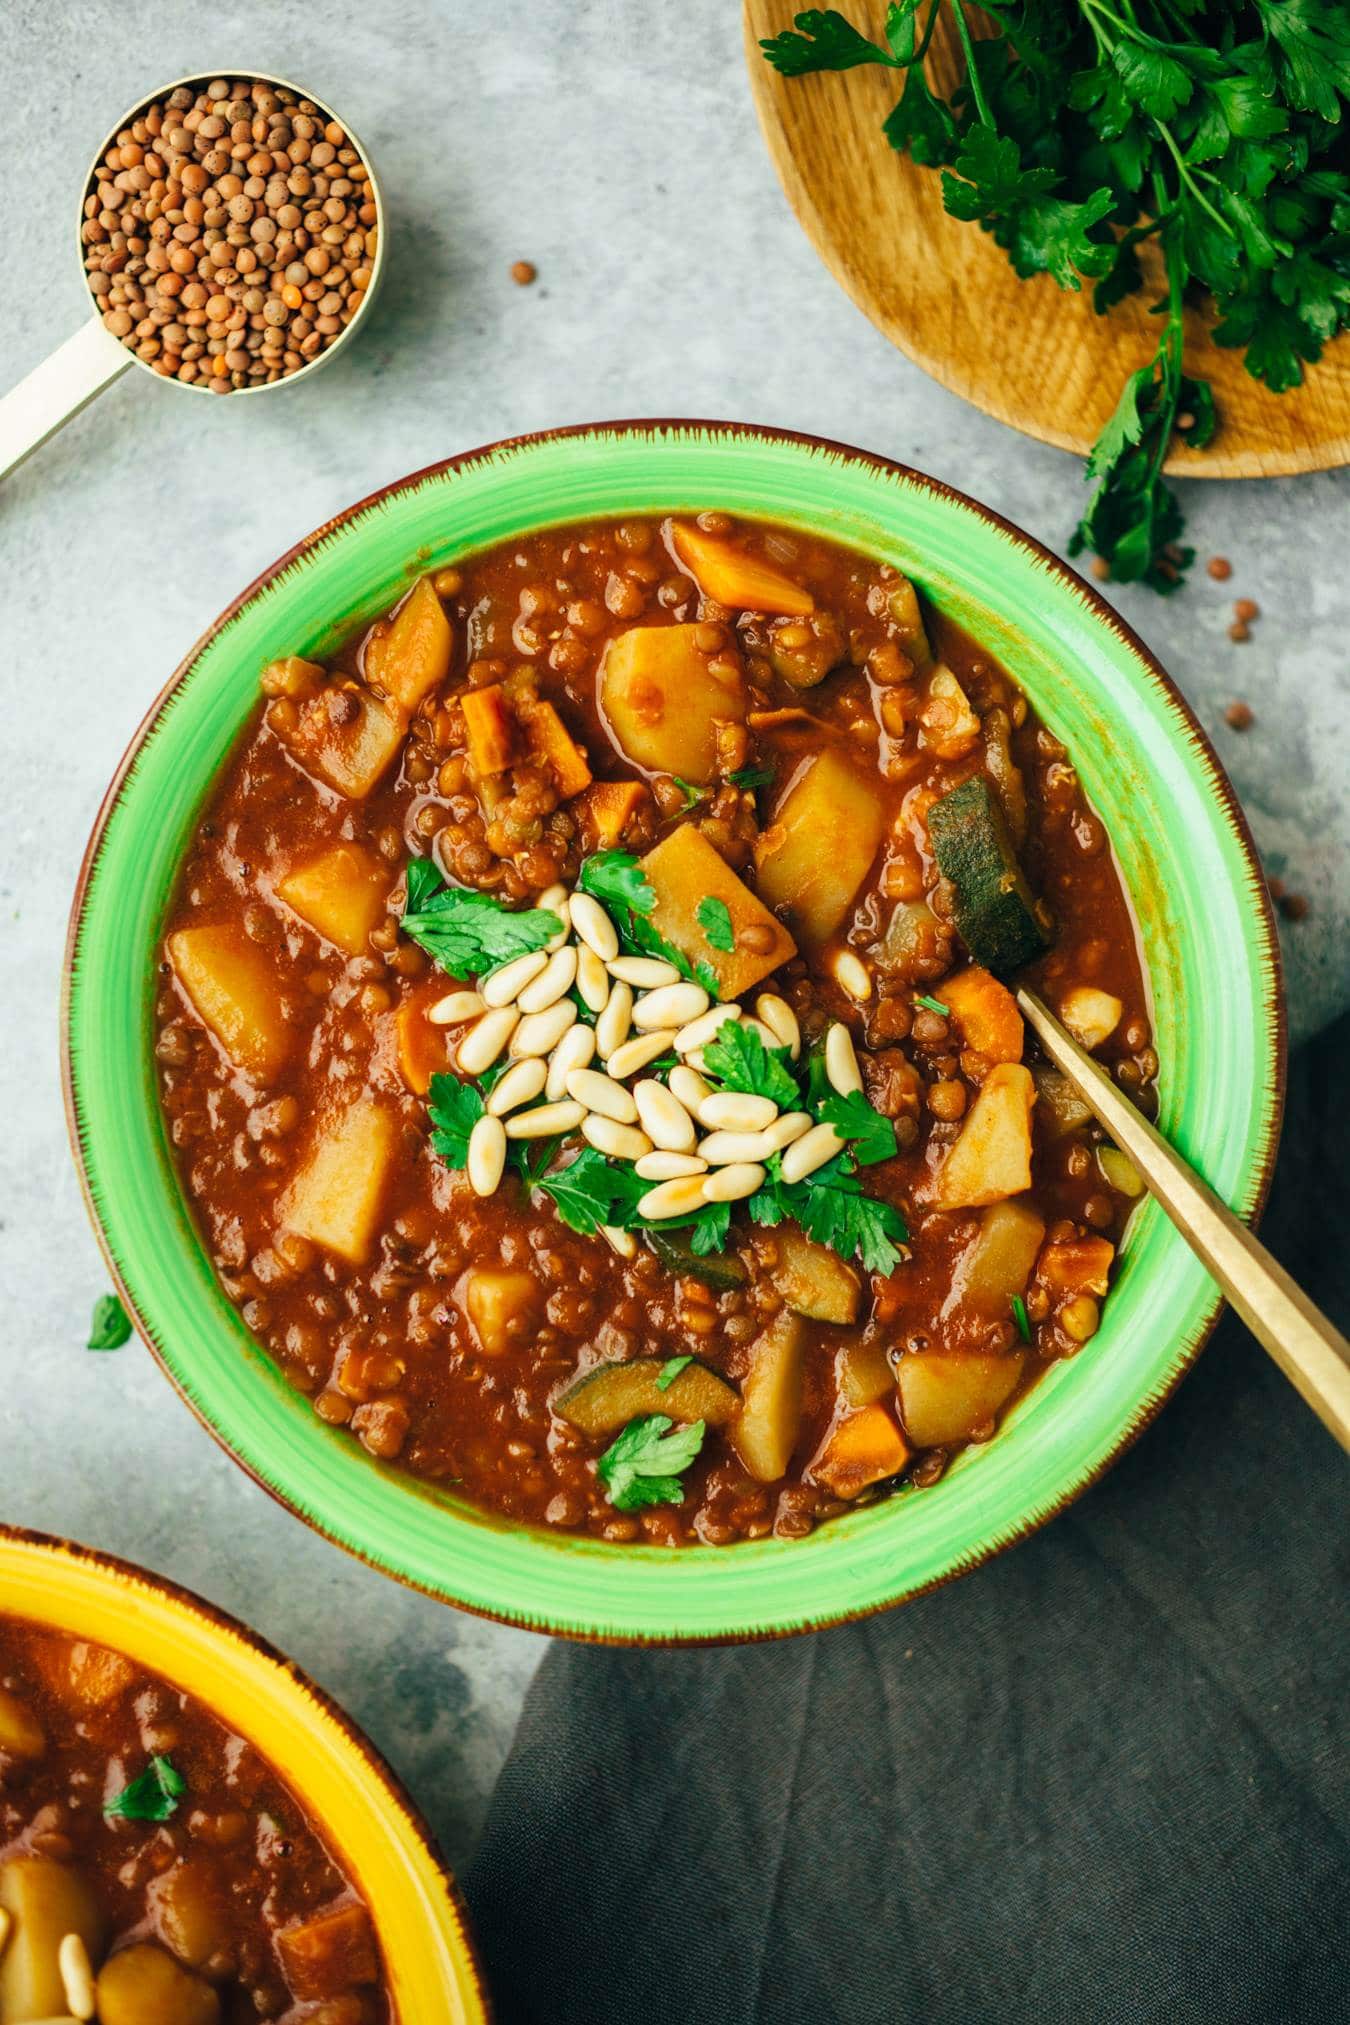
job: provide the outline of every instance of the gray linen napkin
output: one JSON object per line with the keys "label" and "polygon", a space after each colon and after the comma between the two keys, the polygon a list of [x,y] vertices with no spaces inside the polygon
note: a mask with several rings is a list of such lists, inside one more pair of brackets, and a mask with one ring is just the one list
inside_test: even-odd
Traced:
{"label": "gray linen napkin", "polygon": [[[1231,1316],[1158,1423],[1106,1479],[1045,1531],[961,1582],[877,1619],[780,1645],[667,1653],[554,1645],[540,1668],[465,1885],[503,2025],[602,2020],[607,2025],[960,2025],[1154,2020],[1186,2025],[1349,2019],[1345,1464],[1336,1447]],[[1265,1233],[1278,1253],[1344,1324],[1350,1305],[1344,1146],[1350,1018],[1295,1058],[1284,1153]]]}

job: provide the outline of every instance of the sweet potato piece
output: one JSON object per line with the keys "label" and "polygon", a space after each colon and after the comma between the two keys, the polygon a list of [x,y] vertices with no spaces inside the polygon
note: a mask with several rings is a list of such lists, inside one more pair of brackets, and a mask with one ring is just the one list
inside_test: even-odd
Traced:
{"label": "sweet potato piece", "polygon": [[983,967],[972,966],[941,984],[940,997],[955,1018],[963,1045],[994,1063],[1021,1061],[1024,1044],[1024,1024],[1013,993]]}
{"label": "sweet potato piece", "polygon": [[554,1402],[554,1411],[582,1431],[594,1437],[615,1432],[637,1416],[661,1413],[677,1422],[690,1423],[700,1419],[711,1426],[723,1426],[737,1413],[741,1401],[734,1387],[698,1360],[686,1365],[663,1390],[657,1384],[666,1361],[655,1357],[608,1363],[593,1368],[566,1389]]}
{"label": "sweet potato piece", "polygon": [[397,1067],[406,1087],[417,1096],[426,1096],[432,1075],[448,1071],[450,1067],[448,1040],[449,1029],[433,1024],[427,1017],[427,1012],[444,994],[441,988],[444,980],[437,980],[434,987],[404,998],[393,1015]]}
{"label": "sweet potato piece", "polygon": [[450,621],[429,577],[420,579],[400,608],[389,632],[374,644],[374,666],[368,651],[367,673],[391,699],[406,719],[411,717],[424,697],[447,679],[451,663],[454,636]]}
{"label": "sweet potato piece", "polygon": [[503,687],[498,683],[481,688],[465,690],[460,699],[466,726],[469,755],[476,773],[482,778],[505,772],[516,756],[517,742],[516,724]]}
{"label": "sweet potato piece", "polygon": [[670,534],[674,554],[695,579],[703,595],[733,610],[745,610],[789,616],[807,616],[815,610],[814,598],[808,590],[762,558],[750,554],[729,541],[708,534],[694,524],[671,521]]}
{"label": "sweet potato piece", "polygon": [[936,1207],[946,1209],[986,1205],[1027,1191],[1031,1185],[1031,1112],[1036,1090],[1029,1071],[1019,1064],[1002,1063],[993,1068],[979,1092],[959,1136],[928,1185],[926,1199]]}
{"label": "sweet potato piece", "polygon": [[885,825],[885,813],[875,784],[858,772],[834,749],[825,749],[796,774],[761,839],[758,857],[758,885],[761,896],[773,908],[783,908],[804,938],[819,945],[839,930],[877,853]]}
{"label": "sweet potato piece", "polygon": [[786,1472],[801,1429],[805,1332],[801,1319],[784,1308],[751,1346],[749,1371],[742,1383],[742,1406],[740,1416],[730,1427],[730,1437],[746,1470],[760,1482],[778,1481]]}
{"label": "sweet potato piece", "polygon": [[807,1468],[809,1478],[843,1500],[853,1498],[870,1485],[896,1475],[906,1466],[911,1452],[889,1411],[880,1403],[872,1403],[836,1422]]}
{"label": "sweet potato piece", "polygon": [[946,1447],[966,1440],[995,1417],[1019,1383],[1025,1359],[1023,1354],[999,1355],[929,1351],[905,1354],[900,1361],[897,1379],[903,1424],[910,1439],[917,1448]]}
{"label": "sweet potato piece", "polygon": [[594,782],[586,793],[584,807],[594,831],[597,849],[609,849],[617,845],[631,816],[649,792],[642,782],[630,781]]}
{"label": "sweet potato piece", "polygon": [[356,1264],[363,1263],[368,1256],[396,1147],[398,1130],[396,1117],[370,1097],[359,1097],[344,1109],[332,1112],[323,1120],[305,1161],[278,1202],[277,1223]]}
{"label": "sweet potato piece", "polygon": [[84,1712],[108,1706],[127,1690],[135,1678],[135,1668],[124,1655],[84,1640],[67,1645],[64,1641],[36,1634],[29,1643],[30,1656],[49,1689],[69,1706]]}
{"label": "sweet potato piece", "polygon": [[390,871],[360,845],[341,843],[293,866],[276,885],[277,895],[321,937],[352,957],[367,955],[369,934],[384,918]]}
{"label": "sweet potato piece", "polygon": [[605,723],[616,745],[630,761],[649,771],[673,773],[701,785],[713,780],[717,769],[717,729],[719,722],[740,721],[745,714],[745,696],[739,668],[727,649],[712,657],[697,646],[695,624],[633,627],[609,641],[599,670],[599,696]]}
{"label": "sweet potato piece", "polygon": [[895,1386],[895,1376],[883,1341],[860,1336],[845,1345],[836,1358],[835,1368],[836,1384],[840,1400],[850,1407],[861,1408],[892,1394]]}
{"label": "sweet potato piece", "polygon": [[474,1328],[482,1352],[488,1355],[501,1355],[519,1343],[533,1326],[542,1304],[541,1287],[527,1271],[474,1267],[465,1274],[455,1295]]}
{"label": "sweet potato piece", "polygon": [[585,754],[572,737],[552,703],[546,700],[534,699],[519,706],[532,752],[551,769],[561,795],[566,799],[581,793],[590,786],[592,778]]}
{"label": "sweet potato piece", "polygon": [[847,1325],[856,1321],[860,1297],[860,1282],[857,1274],[832,1250],[808,1239],[796,1225],[787,1221],[772,1232],[779,1256],[768,1277],[791,1311],[809,1319]]}
{"label": "sweet potato piece", "polygon": [[[693,964],[707,964],[717,978],[720,998],[738,998],[797,953],[794,939],[692,823],[684,823],[643,856],[641,867],[657,896],[650,923]],[[698,916],[698,908],[710,897],[723,901],[730,917],[735,944],[731,951],[718,950],[708,940]],[[746,930],[773,937],[764,949],[747,947]]]}
{"label": "sweet potato piece", "polygon": [[362,799],[370,793],[395,759],[403,740],[406,721],[396,706],[359,687],[342,684],[330,686],[300,705],[296,725],[278,734],[303,769],[349,799]]}
{"label": "sweet potato piece", "polygon": [[15,1856],[0,1866],[0,1904],[14,1922],[5,1948],[0,1953],[0,2021],[38,2020],[67,2015],[67,2005],[57,1957],[61,1941],[67,1933],[78,1933],[95,1962],[105,1941],[106,1922],[93,1887],[76,1867],[43,1856]]}
{"label": "sweet potato piece", "polygon": [[99,2025],[176,2025],[218,2025],[221,2016],[219,1995],[205,1982],[154,1943],[139,1942],[114,1954],[99,1973],[96,1988]]}
{"label": "sweet potato piece", "polygon": [[19,1697],[0,1687],[0,1756],[26,1762],[36,1762],[45,1755],[46,1737],[42,1724],[33,1710]]}
{"label": "sweet potato piece", "polygon": [[1100,1297],[1107,1293],[1109,1271],[1115,1255],[1113,1243],[1104,1237],[1085,1237],[1054,1242],[1044,1247],[1036,1267],[1036,1280],[1057,1300],[1087,1293]]}
{"label": "sweet potato piece", "polygon": [[1069,991],[1060,1002],[1058,1010],[1062,1023],[1085,1049],[1092,1050],[1100,1046],[1116,1028],[1122,1016],[1123,1004],[1119,998],[1095,987],[1079,986]]}
{"label": "sweet potato piece", "polygon": [[379,1974],[379,1960],[368,1912],[361,1902],[348,1898],[276,1933],[276,1948],[293,1995],[300,2000],[328,1999],[360,1984],[374,1982]]}
{"label": "sweet potato piece", "polygon": [[169,938],[167,947],[177,980],[196,1014],[215,1037],[233,1064],[258,1083],[273,1081],[290,1055],[293,1036],[283,1017],[275,970],[259,948],[234,924],[182,928]]}
{"label": "sweet potato piece", "polygon": [[993,1319],[1008,1318],[1013,1298],[1026,1292],[1044,1237],[1045,1221],[1028,1201],[1015,1199],[992,1204],[984,1213],[979,1232],[957,1261],[951,1292],[944,1306],[943,1316],[961,1306]]}

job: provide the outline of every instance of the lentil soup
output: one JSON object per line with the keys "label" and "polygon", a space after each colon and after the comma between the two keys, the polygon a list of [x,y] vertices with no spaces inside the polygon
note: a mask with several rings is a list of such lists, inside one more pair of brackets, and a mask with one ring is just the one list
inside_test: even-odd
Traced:
{"label": "lentil soup", "polygon": [[368,1911],[292,1791],[265,1759],[202,1704],[119,1652],[11,1617],[0,1617],[0,2020],[95,2018],[103,2025],[234,2025],[240,2020],[285,2020],[287,2025],[389,2025],[394,2016]]}
{"label": "lentil soup", "polygon": [[1148,1110],[1156,1067],[1136,935],[1109,844],[1066,755],[1001,668],[925,605],[901,573],[822,540],[712,513],[565,527],[523,538],[428,577],[325,666],[293,656],[263,670],[261,708],[214,789],[169,911],[157,1008],[161,1095],[176,1156],[222,1286],[293,1384],[375,1456],[517,1520],[656,1544],[798,1536],[854,1503],[936,1480],[956,1448],[988,1438],[1021,1390],[1092,1337],[1139,1179],[1026,1035],[1008,979],[1026,977]]}

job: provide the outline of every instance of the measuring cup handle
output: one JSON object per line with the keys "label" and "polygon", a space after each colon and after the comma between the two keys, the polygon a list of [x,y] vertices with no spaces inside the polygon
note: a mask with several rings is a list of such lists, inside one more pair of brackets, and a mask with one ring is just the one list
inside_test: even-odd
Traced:
{"label": "measuring cup handle", "polygon": [[132,354],[93,317],[0,400],[0,479],[7,475],[135,361]]}

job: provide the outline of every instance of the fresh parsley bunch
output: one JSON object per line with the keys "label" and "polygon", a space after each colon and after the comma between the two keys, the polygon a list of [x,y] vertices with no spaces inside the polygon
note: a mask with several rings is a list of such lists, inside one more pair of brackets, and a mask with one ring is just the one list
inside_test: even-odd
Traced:
{"label": "fresh parsley bunch", "polygon": [[[797,13],[794,29],[761,43],[767,60],[786,76],[878,63],[903,75],[901,95],[883,127],[890,145],[922,165],[941,168],[944,206],[990,233],[1022,278],[1048,272],[1063,289],[1090,285],[1100,314],[1145,285],[1137,248],[1156,238],[1167,274],[1157,350],[1129,379],[1087,465],[1093,493],[1070,550],[1094,549],[1121,580],[1142,579],[1164,592],[1176,587],[1194,551],[1177,548],[1182,512],[1160,473],[1174,435],[1196,449],[1210,441],[1217,421],[1211,389],[1184,372],[1182,313],[1188,290],[1206,290],[1217,309],[1216,343],[1243,350],[1247,371],[1279,393],[1297,385],[1329,340],[1350,323],[1350,161],[1342,112],[1350,96],[1350,3],[1334,0],[983,0],[995,34],[975,40],[964,0],[896,0],[887,11],[883,42],[872,42],[833,9]],[[922,62],[945,6],[965,52],[965,77],[948,100],[932,90]]]}

